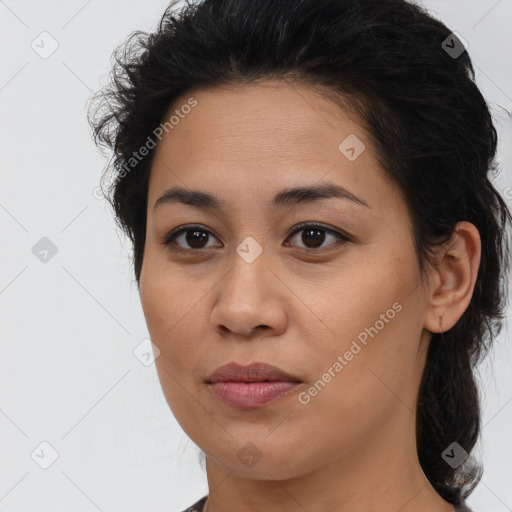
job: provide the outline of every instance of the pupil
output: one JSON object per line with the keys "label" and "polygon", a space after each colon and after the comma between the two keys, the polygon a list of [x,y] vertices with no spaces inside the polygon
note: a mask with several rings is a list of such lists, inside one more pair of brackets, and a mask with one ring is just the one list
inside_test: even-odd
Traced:
{"label": "pupil", "polygon": [[303,233],[302,240],[307,247],[309,242],[314,241],[313,247],[320,247],[323,242],[326,235],[322,236],[323,230],[314,228],[314,229],[305,230]]}
{"label": "pupil", "polygon": [[[208,236],[207,233],[200,231],[188,231],[186,237],[187,243],[192,247],[199,248],[197,247],[201,248],[201,241],[205,241],[203,240]],[[195,245],[198,243],[200,245]],[[188,235],[192,234],[192,236]]]}

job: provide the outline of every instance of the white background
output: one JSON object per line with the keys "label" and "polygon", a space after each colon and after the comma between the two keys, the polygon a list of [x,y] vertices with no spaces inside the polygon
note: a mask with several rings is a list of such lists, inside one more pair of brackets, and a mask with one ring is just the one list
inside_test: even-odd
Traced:
{"label": "white background", "polygon": [[[0,132],[2,185],[0,189],[0,217],[2,238],[0,268],[0,512],[110,511],[137,512],[161,511],[180,512],[207,493],[206,478],[198,463],[198,450],[177,425],[163,397],[154,366],[144,366],[132,352],[148,335],[130,264],[130,247],[117,232],[108,205],[94,196],[105,161],[92,143],[86,118],[86,102],[109,72],[111,51],[134,29],[153,30],[168,2],[160,0],[150,2],[83,0],[41,2],[0,0]],[[495,183],[502,193],[512,186],[512,117],[512,70],[510,52],[512,45],[512,0],[429,0],[423,4],[467,41],[480,88],[491,105],[500,137],[501,176]],[[484,478],[468,501],[475,512],[503,512],[512,510],[512,439],[512,385],[509,308],[508,322],[491,359],[482,368],[484,407],[482,442],[475,454],[484,461]],[[60,46],[51,56],[43,60],[30,46],[43,30],[49,32]],[[42,237],[49,237],[59,252],[45,264],[32,253],[32,248]],[[40,462],[52,452],[42,442],[49,442],[59,457],[48,469],[42,469],[30,455]]]}

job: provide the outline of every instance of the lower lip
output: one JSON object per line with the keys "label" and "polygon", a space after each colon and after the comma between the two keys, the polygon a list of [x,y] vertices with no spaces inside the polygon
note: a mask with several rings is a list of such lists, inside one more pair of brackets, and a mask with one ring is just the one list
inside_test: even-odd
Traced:
{"label": "lower lip", "polygon": [[232,407],[239,408],[258,408],[269,404],[282,397],[297,387],[301,383],[280,381],[270,382],[233,382],[221,382],[211,383],[210,385],[217,396],[226,404]]}

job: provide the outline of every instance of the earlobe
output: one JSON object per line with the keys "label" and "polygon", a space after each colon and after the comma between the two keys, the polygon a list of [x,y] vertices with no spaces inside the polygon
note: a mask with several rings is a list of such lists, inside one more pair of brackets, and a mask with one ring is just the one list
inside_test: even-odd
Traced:
{"label": "earlobe", "polygon": [[444,330],[442,323],[442,318],[443,318],[441,314],[439,317],[439,330],[440,328],[439,332],[441,333],[445,332],[445,328]]}
{"label": "earlobe", "polygon": [[433,333],[445,332],[454,326],[466,310],[471,300],[479,269],[481,254],[481,242],[478,230],[473,224],[461,220],[455,227],[450,240],[444,245],[440,247],[436,259],[435,269],[430,282],[429,294],[425,318],[424,328]]}

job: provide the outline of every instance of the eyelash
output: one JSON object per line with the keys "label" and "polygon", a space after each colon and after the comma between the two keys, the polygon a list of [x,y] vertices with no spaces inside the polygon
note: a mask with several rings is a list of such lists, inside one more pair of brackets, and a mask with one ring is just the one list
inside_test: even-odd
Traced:
{"label": "eyelash", "polygon": [[[178,248],[172,247],[172,243],[180,234],[192,231],[199,231],[214,236],[209,230],[203,228],[202,226],[193,224],[183,226],[172,231],[167,235],[164,238],[161,243],[165,246],[174,251],[191,252],[199,252],[207,250],[211,248],[189,249],[178,246]],[[334,235],[338,239],[338,243],[334,242],[327,246],[335,245],[337,246],[346,242],[351,242],[352,240],[348,235],[328,227],[322,224],[313,222],[305,222],[294,226],[287,236],[287,239],[299,232],[307,229],[305,228],[315,229],[319,229]],[[325,251],[332,250],[325,247],[315,249],[306,247],[299,248],[310,253],[321,253]]]}

